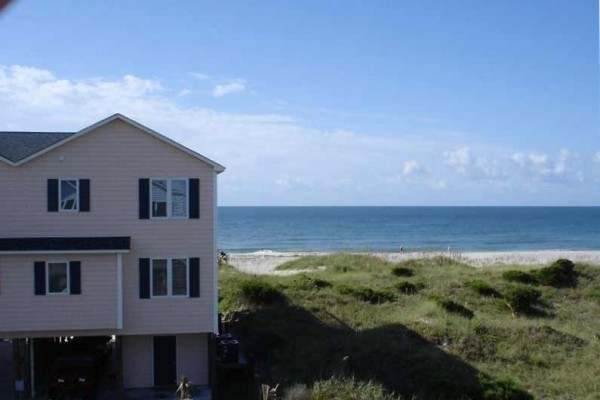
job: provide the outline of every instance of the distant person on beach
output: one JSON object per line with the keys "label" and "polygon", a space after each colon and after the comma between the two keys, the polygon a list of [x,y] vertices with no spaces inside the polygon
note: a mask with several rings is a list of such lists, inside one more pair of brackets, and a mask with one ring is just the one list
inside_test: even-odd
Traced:
{"label": "distant person on beach", "polygon": [[403,246],[400,246],[399,250],[400,252],[404,252],[404,250]]}
{"label": "distant person on beach", "polygon": [[229,256],[223,251],[221,251],[218,256],[218,262],[220,266],[223,263],[228,264]]}

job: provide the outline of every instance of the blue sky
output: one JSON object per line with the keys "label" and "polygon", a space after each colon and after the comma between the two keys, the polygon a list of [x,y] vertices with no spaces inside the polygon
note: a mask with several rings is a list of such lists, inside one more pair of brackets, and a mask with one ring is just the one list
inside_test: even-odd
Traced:
{"label": "blue sky", "polygon": [[229,167],[218,182],[221,205],[597,205],[600,192],[598,2],[592,0],[496,1],[235,1],[47,1],[17,0],[0,14],[0,130],[77,130],[118,111],[183,143]]}

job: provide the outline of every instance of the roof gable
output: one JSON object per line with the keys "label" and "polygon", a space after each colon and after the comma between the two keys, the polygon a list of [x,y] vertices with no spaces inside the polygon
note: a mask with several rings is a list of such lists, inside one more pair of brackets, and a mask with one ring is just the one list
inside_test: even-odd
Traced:
{"label": "roof gable", "polygon": [[217,173],[223,172],[225,167],[180,144],[157,132],[139,123],[120,114],[113,115],[74,133],[25,132],[0,132],[0,160],[13,166],[18,166],[27,162],[58,147],[90,132],[117,119],[135,127],[148,134],[212,166]]}

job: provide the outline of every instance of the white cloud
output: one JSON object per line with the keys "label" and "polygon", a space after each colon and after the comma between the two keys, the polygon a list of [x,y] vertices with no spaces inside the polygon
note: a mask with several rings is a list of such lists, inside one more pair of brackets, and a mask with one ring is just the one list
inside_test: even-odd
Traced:
{"label": "white cloud", "polygon": [[183,89],[178,92],[178,96],[183,97],[188,95],[192,93],[193,92],[189,89]]}
{"label": "white cloud", "polygon": [[472,163],[471,151],[469,147],[465,147],[454,151],[446,152],[447,164],[452,168],[461,173],[466,173],[469,168],[471,167]]}
{"label": "white cloud", "polygon": [[582,167],[581,159],[578,153],[567,149],[562,149],[557,156],[554,158],[547,154],[538,152],[522,153],[524,152],[515,153],[511,156],[511,160],[518,168],[518,172],[528,178],[535,180],[549,182],[557,182],[576,181],[583,182],[585,179]]}
{"label": "white cloud", "polygon": [[497,160],[490,159],[486,157],[474,155],[472,151],[469,147],[464,147],[453,151],[445,152],[446,164],[460,174],[472,180],[502,180],[506,179],[506,174]]}
{"label": "white cloud", "polygon": [[[187,91],[164,86],[159,80],[127,75],[118,79],[97,78],[71,79],[43,69],[0,65],[0,130],[78,130],[116,112],[124,114],[225,165],[228,170],[219,177],[219,204],[267,205],[272,204],[464,204],[470,197],[480,203],[477,194],[484,193],[491,180],[506,179],[505,169],[509,168],[513,173],[508,177],[517,189],[513,197],[517,199],[524,182],[534,184],[540,175],[553,174],[546,182],[579,182],[577,176],[583,177],[579,154],[566,149],[553,159],[543,153],[505,152],[505,156],[479,145],[476,153],[461,140],[442,134],[418,135],[398,132],[387,135],[369,135],[349,130],[322,130],[305,127],[292,115],[268,113],[245,114],[220,112],[198,104],[190,106],[180,98]],[[489,197],[489,203],[498,203],[497,197]],[[444,189],[444,196],[434,195]]]}
{"label": "white cloud", "polygon": [[190,72],[189,74],[199,80],[207,80],[211,79],[210,75],[204,74],[205,73],[194,72]]}
{"label": "white cloud", "polygon": [[215,97],[221,97],[230,94],[244,91],[246,88],[246,84],[244,80],[239,79],[223,84],[219,84],[214,87],[211,94]]}
{"label": "white cloud", "polygon": [[599,151],[594,154],[594,161],[598,163],[600,163],[600,151]]}
{"label": "white cloud", "polygon": [[418,162],[414,160],[410,160],[405,162],[404,163],[402,174],[405,176],[411,176],[417,174],[423,170],[419,162]]}

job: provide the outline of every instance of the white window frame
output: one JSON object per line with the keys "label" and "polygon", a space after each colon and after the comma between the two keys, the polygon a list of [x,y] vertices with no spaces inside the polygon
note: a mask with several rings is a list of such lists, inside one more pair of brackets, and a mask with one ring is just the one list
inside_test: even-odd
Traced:
{"label": "white window frame", "polygon": [[[170,258],[154,258],[150,259],[150,294],[151,298],[188,298],[190,293],[189,282],[189,274],[190,262],[188,257],[172,257]],[[174,295],[173,292],[172,269],[173,265],[172,262],[174,259],[179,260],[186,260],[186,277],[185,281],[186,285],[186,295]],[[153,264],[155,260],[167,260],[167,295],[154,295],[154,287],[153,283],[154,281]]]}
{"label": "white window frame", "polygon": [[[150,179],[149,191],[150,207],[150,219],[189,219],[189,198],[190,194],[189,189],[189,178],[183,178],[179,177],[165,178],[156,177]],[[153,182],[158,180],[163,180],[167,181],[167,193],[166,216],[153,216],[152,195]],[[185,181],[186,193],[186,214],[183,216],[172,216],[172,180],[180,180]]]}
{"label": "white window frame", "polygon": [[[79,179],[66,178],[64,179],[59,179],[58,186],[58,212],[79,212],[80,204],[79,205],[80,193],[80,184]],[[76,181],[76,186],[75,199],[76,207],[73,209],[62,209],[62,181]]]}
{"label": "white window frame", "polygon": [[[59,295],[57,296],[66,295],[71,295],[70,280],[70,265],[69,261],[45,261],[46,284],[46,295],[52,295],[50,296]],[[66,274],[67,292],[50,292],[49,282],[50,278],[50,274],[49,267],[50,264],[66,264]]]}

